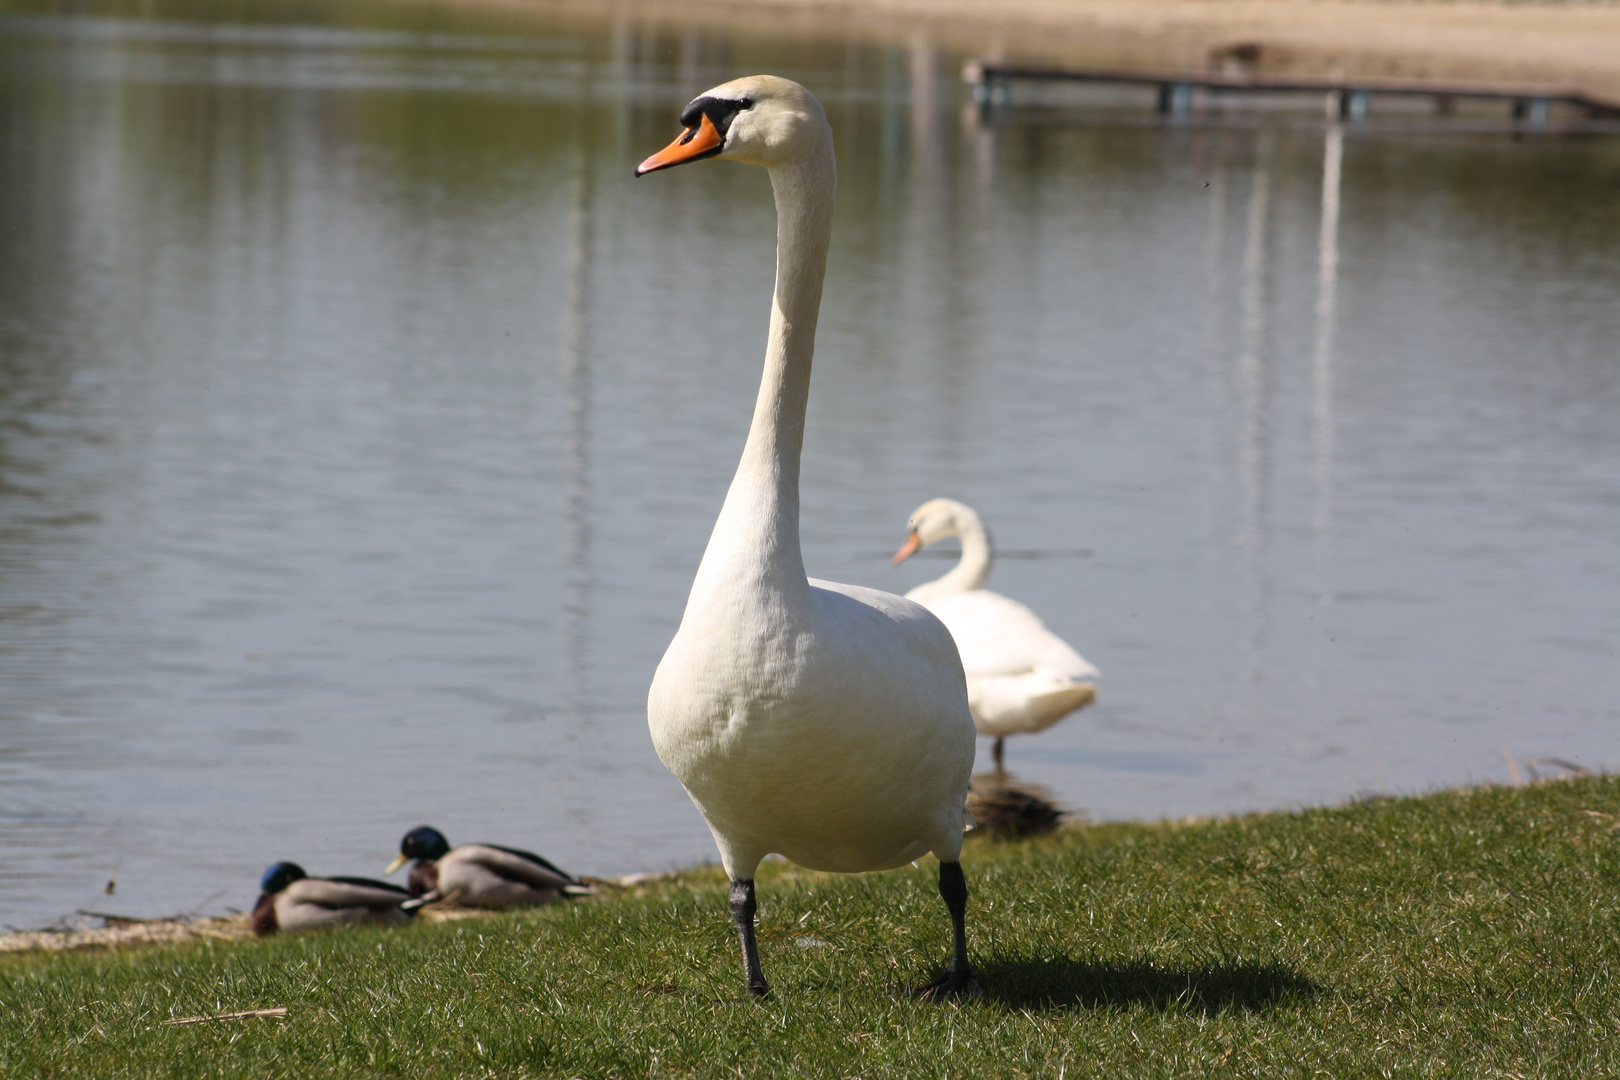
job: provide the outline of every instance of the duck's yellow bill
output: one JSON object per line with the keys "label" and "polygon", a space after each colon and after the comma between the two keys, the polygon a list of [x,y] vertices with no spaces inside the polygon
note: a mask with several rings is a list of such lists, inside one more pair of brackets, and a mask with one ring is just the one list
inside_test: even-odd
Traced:
{"label": "duck's yellow bill", "polygon": [[403,854],[399,854],[388,867],[384,874],[392,874],[409,861],[407,857]]}
{"label": "duck's yellow bill", "polygon": [[723,143],[723,139],[707,115],[702,114],[697,125],[686,130],[683,134],[662,150],[644,160],[635,171],[637,177],[650,172],[670,167],[708,155],[718,150]]}

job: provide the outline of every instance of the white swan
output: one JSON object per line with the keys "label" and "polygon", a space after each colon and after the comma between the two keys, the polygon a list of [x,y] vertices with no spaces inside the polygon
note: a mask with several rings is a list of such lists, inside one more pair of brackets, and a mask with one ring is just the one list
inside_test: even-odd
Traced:
{"label": "white swan", "polygon": [[983,588],[993,564],[992,538],[975,510],[951,499],[934,499],[918,507],[910,518],[908,539],[893,558],[897,565],[922,548],[953,535],[961,538],[962,556],[956,567],[940,578],[911,589],[905,596],[926,606],[947,626],[957,644],[966,675],[970,707],[978,732],[994,738],[993,756],[998,771],[1003,767],[1004,738],[1010,734],[1039,732],[1094,700],[1099,671],[1045,625],[1028,607]]}
{"label": "white swan", "polygon": [[776,852],[806,868],[851,873],[897,868],[931,851],[940,861],[940,891],[952,917],[954,949],[948,972],[918,992],[926,996],[980,992],[964,946],[966,885],[958,862],[965,822],[964,801],[974,753],[974,733],[957,651],[945,627],[920,604],[874,590],[807,579],[800,550],[798,481],[805,412],[836,184],[832,135],[819,102],[797,83],[766,75],[730,81],[694,100],[681,115],[684,134],[638,167],[637,175],[712,156],[763,166],[770,172],[778,214],[777,274],[762,382],[742,457],[700,564],[678,632],[659,665],[648,696],[649,727],[659,757],[682,782],[710,827],[732,884],[731,906],[743,948],[748,988],[758,996],[770,992],[757,959],[753,873],[765,855]]}

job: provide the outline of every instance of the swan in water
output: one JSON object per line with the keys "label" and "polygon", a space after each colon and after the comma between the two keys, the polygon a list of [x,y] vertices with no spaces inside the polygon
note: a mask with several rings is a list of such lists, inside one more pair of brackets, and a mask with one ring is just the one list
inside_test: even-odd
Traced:
{"label": "swan in water", "polygon": [[[681,114],[682,135],[638,166],[637,175],[711,157],[764,166],[772,182],[778,217],[777,270],[762,381],[742,456],[696,574],[679,629],[656,670],[648,700],[649,727],[656,752],[683,784],[711,830],[731,883],[731,910],[739,932],[749,992],[769,994],[756,947],[754,874],[763,857],[775,852],[809,869],[853,873],[898,868],[931,851],[939,860],[939,890],[951,916],[954,949],[946,973],[917,992],[926,998],[982,993],[967,955],[964,923],[967,888],[959,860],[975,738],[960,660],[947,628],[921,605],[887,593],[806,578],[798,534],[800,461],[814,338],[830,236],[836,181],[832,134],[821,105],[806,89],[784,78],[758,75],[725,83],[694,100]],[[702,310],[697,310],[689,331],[702,334]],[[710,297],[724,303],[725,289],[717,281]]]}
{"label": "swan in water", "polygon": [[1045,625],[1028,607],[983,588],[994,562],[991,536],[974,509],[951,499],[934,499],[918,507],[910,517],[908,538],[893,558],[896,565],[928,545],[955,535],[961,539],[962,555],[958,564],[941,578],[912,588],[905,596],[927,607],[947,626],[956,642],[966,674],[969,702],[977,731],[994,738],[993,757],[997,770],[1002,771],[1005,736],[1041,731],[1094,700],[1099,671]]}

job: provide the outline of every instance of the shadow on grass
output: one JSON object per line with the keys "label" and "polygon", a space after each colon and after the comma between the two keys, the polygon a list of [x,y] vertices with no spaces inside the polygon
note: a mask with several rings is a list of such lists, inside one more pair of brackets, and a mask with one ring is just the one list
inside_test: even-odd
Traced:
{"label": "shadow on grass", "polygon": [[1020,1010],[1119,1009],[1136,1006],[1159,1010],[1178,1009],[1207,1014],[1230,1010],[1259,1011],[1303,1002],[1323,989],[1303,975],[1282,964],[1221,961],[1195,966],[1168,966],[1144,959],[1084,960],[1058,957],[988,959],[976,966],[989,1001]]}

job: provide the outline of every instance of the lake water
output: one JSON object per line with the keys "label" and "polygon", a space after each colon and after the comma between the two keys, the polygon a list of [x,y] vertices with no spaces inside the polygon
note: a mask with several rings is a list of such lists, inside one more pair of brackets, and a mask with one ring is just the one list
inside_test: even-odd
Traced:
{"label": "lake water", "polygon": [[1098,704],[1044,734],[1009,742],[1008,767],[1096,817],[1155,817],[1295,806],[1509,777],[1507,760],[1557,756],[1595,770],[1620,758],[1620,134],[1519,136],[1455,122],[1328,127],[1318,114],[1166,123],[1139,109],[977,117],[955,75],[959,57],[840,41],[788,43],[417,6],[313,9],[233,7],[235,22],[33,14],[14,5],[0,23],[0,922],[31,926],[84,906],[142,915],[250,904],[262,866],[289,857],[318,873],[379,873],[409,825],[535,848],[580,873],[658,870],[714,857],[707,830],[649,746],[643,701],[736,461],[756,389],[773,265],[773,211],[763,171],[715,163],[632,181],[631,166],[672,137],[680,105],[730,75],[774,69],[814,88],[836,126],[842,183],[804,459],[804,550],[812,574],[902,591],[948,566],[938,559],[888,565],[915,504],[945,494],[980,508],[1002,546],[1054,556],[1001,561],[991,586],[1031,605],[1104,672]]}

